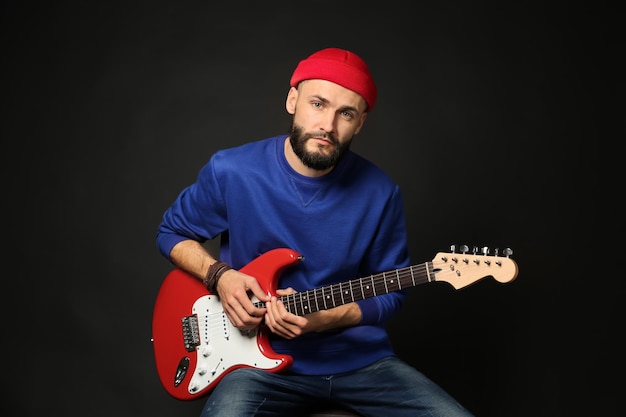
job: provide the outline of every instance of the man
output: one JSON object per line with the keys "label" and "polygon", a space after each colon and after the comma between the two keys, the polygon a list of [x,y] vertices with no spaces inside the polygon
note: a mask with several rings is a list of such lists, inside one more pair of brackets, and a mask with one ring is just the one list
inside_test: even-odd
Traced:
{"label": "man", "polygon": [[[459,417],[472,415],[425,376],[396,357],[384,325],[400,309],[406,295],[404,291],[391,292],[302,315],[290,313],[278,297],[408,266],[409,260],[402,196],[399,187],[378,167],[350,150],[351,140],[359,133],[377,101],[377,88],[365,62],[353,52],[338,48],[325,48],[300,61],[292,75],[285,108],[293,117],[291,132],[217,152],[200,171],[195,183],[184,189],[164,215],[157,236],[158,248],[173,264],[203,281],[212,294],[217,294],[232,326],[245,331],[265,326],[269,329],[272,350],[293,357],[293,363],[285,372],[271,372],[246,366],[228,373],[211,392],[203,411],[203,416],[296,416],[321,403],[340,405],[364,416],[422,416]],[[255,277],[238,271],[258,257],[276,248],[291,248],[304,256],[305,261],[281,271],[276,294],[267,294]],[[220,256],[208,253],[202,243],[220,235]],[[251,302],[252,295],[262,303]]]}

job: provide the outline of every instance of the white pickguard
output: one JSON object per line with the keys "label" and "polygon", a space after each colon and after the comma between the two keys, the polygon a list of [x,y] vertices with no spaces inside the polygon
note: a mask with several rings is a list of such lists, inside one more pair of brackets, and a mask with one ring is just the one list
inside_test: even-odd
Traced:
{"label": "white pickguard", "polygon": [[234,366],[246,366],[264,369],[272,369],[282,364],[282,360],[267,358],[260,350],[257,337],[257,330],[243,331],[238,329],[233,326],[224,311],[218,297],[213,295],[206,295],[197,299],[193,306],[192,312],[197,315],[200,339],[200,344],[196,347],[197,357],[197,363],[188,387],[189,393],[195,393],[206,388],[230,368]]}

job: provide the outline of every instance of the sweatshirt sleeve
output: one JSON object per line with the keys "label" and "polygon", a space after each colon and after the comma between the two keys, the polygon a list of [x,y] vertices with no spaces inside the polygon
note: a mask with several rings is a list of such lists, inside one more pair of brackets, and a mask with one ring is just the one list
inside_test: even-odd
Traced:
{"label": "sweatshirt sleeve", "polygon": [[156,244],[161,254],[169,259],[172,248],[178,243],[184,240],[195,240],[202,243],[219,235],[226,228],[226,211],[214,165],[219,158],[219,153],[212,157],[206,165],[201,168],[194,183],[183,189],[171,205],[164,213],[156,235]]}
{"label": "sweatshirt sleeve", "polygon": [[[402,195],[400,189],[396,186],[382,217],[378,235],[373,244],[369,255],[363,268],[366,274],[385,272],[409,266],[410,262],[407,239],[406,226]],[[385,322],[401,310],[407,294],[407,290],[401,290],[358,301],[362,314],[361,324],[377,324]]]}

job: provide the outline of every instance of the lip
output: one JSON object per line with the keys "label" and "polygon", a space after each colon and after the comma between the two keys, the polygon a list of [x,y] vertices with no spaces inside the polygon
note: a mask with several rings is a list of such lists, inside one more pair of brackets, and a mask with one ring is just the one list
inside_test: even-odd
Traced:
{"label": "lip", "polygon": [[327,145],[331,145],[333,143],[328,140],[328,139],[321,137],[313,137],[310,139],[314,140],[319,143]]}

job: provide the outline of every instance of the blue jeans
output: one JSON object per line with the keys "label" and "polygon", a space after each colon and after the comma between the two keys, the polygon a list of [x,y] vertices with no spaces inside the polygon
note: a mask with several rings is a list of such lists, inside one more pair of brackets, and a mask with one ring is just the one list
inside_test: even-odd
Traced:
{"label": "blue jeans", "polygon": [[399,417],[472,417],[472,414],[441,388],[421,373],[396,357],[388,357],[362,369],[344,374],[320,376],[308,376],[285,373],[274,373],[252,368],[240,368],[229,373],[220,381],[206,401],[201,417],[287,416],[291,417],[305,415],[325,404],[344,407],[364,417],[378,417],[382,416]]}

